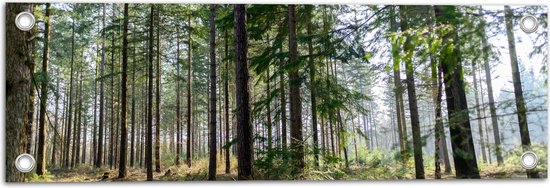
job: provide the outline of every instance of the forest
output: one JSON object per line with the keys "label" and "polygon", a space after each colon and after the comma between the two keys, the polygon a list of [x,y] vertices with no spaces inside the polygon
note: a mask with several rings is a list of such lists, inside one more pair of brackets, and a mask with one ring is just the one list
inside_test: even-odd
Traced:
{"label": "forest", "polygon": [[[362,180],[547,178],[548,10],[546,6],[361,5],[329,4],[316,5],[248,4],[154,4],[6,3],[6,126],[6,182],[71,182],[241,180]],[[32,12],[38,21],[31,31],[22,31],[15,27],[15,16],[22,11]],[[37,164],[32,172],[20,173],[13,162],[22,152],[33,155]],[[535,152],[540,161],[535,169],[523,169],[518,158],[525,151]],[[520,29],[519,21],[526,14],[536,16],[540,28],[528,34]]]}

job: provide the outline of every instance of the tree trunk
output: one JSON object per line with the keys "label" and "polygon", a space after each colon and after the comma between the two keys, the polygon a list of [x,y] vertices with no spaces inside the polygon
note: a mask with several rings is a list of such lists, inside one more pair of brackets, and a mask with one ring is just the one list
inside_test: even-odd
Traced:
{"label": "tree trunk", "polygon": [[[132,92],[131,90],[132,95],[131,114],[131,125],[132,123],[131,130],[130,153],[130,166],[134,168],[135,154],[135,132],[136,126],[135,113],[136,104],[135,106],[136,101],[135,97],[136,93],[135,89],[136,87],[136,81],[135,77],[136,71],[136,47],[134,43],[133,46],[133,54],[132,66],[133,64],[132,71]],[[135,27],[136,26],[132,27],[132,39],[135,39]]]}
{"label": "tree trunk", "polygon": [[[415,169],[416,179],[424,179],[424,170],[422,152],[422,148],[419,118],[416,94],[414,72],[414,66],[412,61],[413,55],[413,47],[411,43],[411,37],[406,34],[405,42],[403,45],[403,50],[404,56],[403,60],[406,66],[406,72],[407,90],[409,105],[411,124],[413,135],[413,149],[415,165]],[[402,33],[406,33],[409,29],[406,12],[409,8],[406,6],[400,6],[399,11],[401,21],[400,25]]]}
{"label": "tree trunk", "polygon": [[161,13],[160,6],[157,9],[157,22],[156,20],[157,25],[156,54],[157,55],[156,62],[156,68],[157,66],[156,75],[156,116],[155,120],[156,128],[155,134],[156,132],[155,141],[155,171],[157,172],[161,172],[160,145],[160,114],[161,98],[160,100],[161,93],[160,89],[161,79],[161,70],[162,68],[160,62],[160,22],[161,24],[160,15],[160,11]]}
{"label": "tree trunk", "polygon": [[253,135],[253,129],[251,121],[250,105],[249,78],[249,74],[247,58],[248,47],[246,19],[246,8],[244,4],[234,5],[234,27],[235,43],[236,65],[235,74],[236,72],[236,101],[237,129],[238,133],[237,137],[238,141],[238,180],[249,180],[253,179],[252,167]]}
{"label": "tree trunk", "polygon": [[[103,75],[104,77],[105,55],[105,30],[102,30],[101,64],[100,67],[100,78],[103,78],[99,80],[100,84],[100,96],[99,117],[98,138],[96,158],[95,165],[96,169],[101,167],[103,162],[102,160],[102,156],[104,152],[103,149],[103,144],[104,116],[104,106],[105,106],[104,102],[105,98],[104,93],[104,80]],[[105,8],[105,4],[102,4],[103,11],[102,22],[102,28],[105,28],[105,15],[106,11]]]}
{"label": "tree trunk", "polygon": [[[305,166],[304,161],[304,151],[302,137],[302,123],[301,114],[302,116],[301,102],[300,87],[301,83],[299,77],[298,69],[294,67],[294,70],[289,70],[290,92],[290,98],[291,140],[291,148],[294,154],[294,163],[300,172]],[[289,65],[297,64],[297,53],[296,30],[296,20],[295,5],[288,5],[289,33]]]}
{"label": "tree trunk", "polygon": [[33,63],[32,54],[32,42],[28,41],[33,32],[26,32],[14,27],[17,14],[24,11],[33,12],[33,4],[19,3],[6,3],[6,43],[5,54],[6,62],[11,62],[5,64],[6,68],[5,72],[6,86],[6,109],[10,109],[10,113],[6,113],[5,135],[9,135],[9,139],[5,139],[6,153],[6,158],[5,169],[6,171],[5,182],[21,182],[25,181],[24,174],[18,171],[15,164],[16,157],[26,151],[28,132],[28,113],[30,101],[28,95],[31,90],[31,71],[30,67]]}
{"label": "tree trunk", "polygon": [[126,2],[124,5],[124,16],[123,31],[122,62],[121,95],[121,110],[120,114],[121,120],[120,122],[121,130],[119,163],[119,171],[118,178],[125,178],[127,173],[126,167],[127,153],[127,144],[128,140],[127,135],[128,135],[127,126],[127,87],[128,51],[128,23],[129,19],[128,12],[128,5]]}
{"label": "tree trunk", "polygon": [[[482,44],[482,51],[483,55],[482,55],[484,62],[484,67],[488,94],[490,111],[491,115],[491,120],[493,131],[493,135],[495,143],[495,153],[497,160],[498,166],[502,166],[504,162],[503,160],[501,148],[501,143],[500,134],[496,110],[495,102],[493,94],[492,79],[491,72],[489,64],[489,55],[490,47],[487,40],[487,36],[485,32],[485,20],[481,18],[480,27],[479,25],[480,31],[480,36]],[[484,15],[482,9],[479,9],[480,15]]]}
{"label": "tree trunk", "polygon": [[210,7],[210,17],[209,21],[210,29],[210,106],[209,110],[210,115],[209,124],[209,151],[208,180],[216,180],[216,166],[217,161],[216,154],[217,156],[216,139],[216,126],[217,122],[216,117],[217,116],[216,111],[217,98],[216,93],[216,50],[215,52],[216,44],[215,42],[216,38],[216,29],[215,25],[216,11],[216,5],[211,3]]}
{"label": "tree trunk", "polygon": [[192,118],[193,113],[192,106],[192,89],[193,83],[192,85],[193,78],[192,73],[193,75],[192,66],[192,34],[191,19],[192,15],[190,14],[188,17],[188,27],[189,25],[188,32],[188,60],[187,83],[187,136],[187,143],[186,154],[187,164],[188,168],[190,168],[192,164],[191,165],[192,149],[192,136],[193,138],[192,129],[192,123],[193,125]]}
{"label": "tree trunk", "polygon": [[[393,77],[394,87],[394,91],[396,110],[397,123],[398,129],[398,133],[400,148],[401,153],[403,158],[403,162],[405,162],[405,153],[407,149],[406,140],[406,133],[404,128],[406,124],[402,122],[401,113],[403,104],[402,91],[403,91],[401,82],[399,66],[400,66],[399,52],[399,48],[396,42],[392,41]],[[395,12],[395,8],[393,5],[390,12],[391,32],[397,32],[398,28],[397,27]]]}
{"label": "tree trunk", "polygon": [[176,153],[176,160],[175,162],[177,166],[179,166],[181,162],[180,161],[181,155],[180,157],[181,151],[181,131],[182,133],[181,126],[181,95],[180,82],[181,78],[180,63],[180,43],[179,26],[177,26],[176,29],[176,38],[177,42],[176,51],[176,101]]}
{"label": "tree trunk", "polygon": [[[506,27],[509,49],[510,60],[513,79],[514,90],[515,100],[517,112],[518,123],[520,131],[521,142],[522,148],[524,152],[531,150],[531,144],[527,119],[525,103],[521,81],[520,73],[515,45],[515,39],[513,31],[513,25],[512,21],[513,17],[513,13],[510,6],[505,6],[505,15]],[[539,178],[539,173],[531,169],[527,169],[526,171],[529,178]]]}
{"label": "tree trunk", "polygon": [[[60,119],[58,115],[59,105],[59,99],[60,95],[59,90],[58,90],[55,96],[55,116],[54,114],[55,120],[54,129],[53,142],[52,146],[53,144],[51,155],[51,166],[56,167],[57,165],[56,161],[57,159],[56,155],[57,151],[57,139],[60,135],[58,133],[59,119]],[[60,78],[57,78],[56,81],[56,88],[60,88]],[[58,76],[60,76],[60,72],[59,71],[60,70],[56,71]]]}
{"label": "tree trunk", "polygon": [[46,135],[46,112],[48,93],[48,72],[49,50],[49,46],[50,24],[50,3],[46,3],[44,23],[44,43],[42,65],[42,79],[40,97],[40,116],[39,123],[38,142],[37,163],[36,174],[41,176],[45,174],[46,168],[46,145],[45,141]]}
{"label": "tree trunk", "polygon": [[[229,111],[229,96],[228,91],[229,83],[229,67],[230,61],[226,60],[225,65],[224,86],[224,96],[225,118],[225,141],[226,145],[225,152],[225,172],[226,174],[230,174],[230,145],[229,147],[230,138]],[[225,58],[229,58],[228,43],[228,33],[226,29],[225,31],[225,35],[224,39],[225,47]]]}
{"label": "tree trunk", "polygon": [[[451,138],[456,175],[457,178],[480,178],[479,171],[475,154],[471,129],[468,113],[468,107],[464,87],[463,79],[461,75],[463,74],[460,56],[460,51],[458,43],[458,35],[456,30],[451,29],[451,33],[443,36],[442,39],[443,44],[442,49],[452,49],[450,50],[442,50],[439,62],[442,62],[445,85],[445,89],[450,126]],[[452,6],[435,6],[435,13],[438,26],[450,24],[453,28],[458,20],[456,8]]]}
{"label": "tree trunk", "polygon": [[484,132],[483,125],[481,119],[483,118],[481,115],[480,111],[479,94],[478,90],[477,83],[476,66],[475,61],[472,61],[472,68],[473,82],[474,88],[475,102],[475,106],[477,121],[477,125],[478,125],[480,140],[479,138],[480,146],[480,151],[481,149],[483,163],[487,163],[487,157],[484,140],[484,135],[483,130]]}
{"label": "tree trunk", "polygon": [[110,123],[109,128],[110,126],[109,133],[110,149],[108,159],[109,157],[109,165],[110,169],[114,168],[115,152],[115,147],[117,144],[117,142],[115,138],[115,114],[115,108],[114,103],[115,105],[115,99],[116,91],[114,87],[114,77],[115,71],[114,67],[115,61],[114,57],[115,51],[115,36],[114,38],[115,33],[113,32],[112,31],[111,40],[111,80],[110,78],[111,84],[111,91],[110,116]]}
{"label": "tree trunk", "polygon": [[[307,42],[308,44],[308,55],[310,56],[308,60],[309,73],[310,83],[310,90],[311,110],[312,120],[313,142],[314,164],[317,168],[319,165],[319,148],[318,144],[319,140],[318,135],[317,115],[316,88],[316,83],[315,76],[316,70],[314,61],[313,57],[313,42],[310,37]],[[313,25],[312,21],[313,17],[312,13],[313,9],[309,13],[311,17],[307,25],[307,35],[311,37],[313,30]]]}
{"label": "tree trunk", "polygon": [[153,181],[152,153],[152,134],[153,120],[152,113],[153,89],[152,91],[153,85],[153,39],[154,9],[155,5],[151,5],[149,22],[148,41],[148,59],[149,63],[148,68],[148,95],[147,118],[146,144],[145,164],[147,169],[147,181]]}
{"label": "tree trunk", "polygon": [[73,20],[72,26],[72,30],[71,49],[71,60],[70,75],[69,102],[68,107],[69,105],[68,112],[68,124],[67,131],[66,135],[67,135],[66,141],[65,162],[64,166],[65,168],[69,168],[71,167],[70,160],[70,146],[71,138],[72,118],[72,107],[73,101],[72,97],[73,91],[73,83],[74,81],[73,76],[74,57],[75,29],[75,24]]}

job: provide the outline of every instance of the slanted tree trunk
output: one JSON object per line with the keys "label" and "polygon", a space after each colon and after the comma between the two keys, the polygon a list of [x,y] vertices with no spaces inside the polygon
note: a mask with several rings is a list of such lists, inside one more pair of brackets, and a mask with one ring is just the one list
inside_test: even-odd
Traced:
{"label": "slanted tree trunk", "polygon": [[[474,147],[470,123],[468,115],[468,107],[465,92],[463,79],[461,75],[463,74],[461,62],[458,35],[457,30],[451,29],[450,32],[442,36],[442,49],[449,49],[441,51],[439,62],[441,62],[442,70],[444,75],[445,89],[449,119],[450,123],[449,127],[451,134],[451,139],[456,175],[457,178],[480,178]],[[446,25],[455,28],[460,16],[457,12],[456,7],[452,6],[435,6],[435,14],[438,25]]]}
{"label": "slanted tree trunk", "polygon": [[216,44],[215,42],[216,38],[216,29],[215,25],[216,11],[216,5],[211,3],[210,8],[210,17],[209,21],[210,29],[210,87],[210,105],[209,112],[210,116],[209,123],[209,153],[208,180],[216,180],[216,166],[217,161],[216,154],[217,156],[216,141],[217,136],[216,131],[216,126],[217,122],[216,117],[216,106],[217,102],[216,89],[216,50],[215,52]]}
{"label": "slanted tree trunk", "polygon": [[41,176],[45,174],[46,168],[46,145],[45,141],[46,135],[46,112],[48,93],[48,72],[49,50],[49,46],[50,24],[50,3],[46,3],[44,23],[44,44],[42,62],[42,79],[40,97],[40,116],[39,123],[38,142],[37,163],[36,174]]}
{"label": "slanted tree trunk", "polygon": [[252,141],[253,133],[251,120],[250,106],[249,75],[247,57],[248,47],[246,19],[246,7],[242,4],[234,5],[234,26],[235,44],[236,64],[235,68],[236,82],[236,103],[237,127],[238,135],[237,133],[238,155],[238,180],[249,180],[253,179],[252,166],[253,139]]}
{"label": "slanted tree trunk", "polygon": [[5,164],[6,182],[21,182],[25,181],[24,174],[18,171],[15,164],[16,157],[26,151],[27,142],[27,138],[30,137],[27,133],[29,119],[28,118],[29,103],[31,102],[28,95],[31,91],[31,71],[30,67],[33,63],[32,54],[32,42],[27,40],[32,36],[32,32],[27,32],[19,30],[15,25],[15,18],[19,13],[24,11],[33,13],[33,4],[21,3],[6,3],[6,26],[5,30],[6,34],[6,51],[5,58],[7,63],[5,64],[6,68],[5,76],[6,82],[6,109],[10,109],[9,113],[5,113],[6,122],[5,127],[5,134],[11,136],[5,142],[6,162]]}
{"label": "slanted tree trunk", "polygon": [[[514,89],[515,101],[517,112],[518,123],[520,131],[521,142],[523,151],[531,151],[531,143],[527,119],[525,103],[522,86],[521,83],[521,79],[516,50],[515,43],[515,39],[513,31],[513,25],[512,21],[513,17],[513,12],[509,6],[505,6],[505,19],[509,50],[510,59],[512,74]],[[533,169],[527,169],[526,171],[529,178],[539,178],[539,174]]]}
{"label": "slanted tree trunk", "polygon": [[[501,148],[501,143],[499,127],[498,122],[498,118],[496,112],[496,107],[493,93],[492,80],[491,72],[489,62],[489,57],[490,47],[487,40],[487,36],[485,30],[485,20],[482,18],[479,26],[480,30],[480,35],[482,46],[482,51],[481,51],[484,62],[483,64],[485,73],[487,88],[491,118],[491,124],[492,124],[495,149],[495,153],[497,160],[497,165],[502,166],[504,161],[503,160]],[[480,7],[479,14],[483,16],[483,11]]]}

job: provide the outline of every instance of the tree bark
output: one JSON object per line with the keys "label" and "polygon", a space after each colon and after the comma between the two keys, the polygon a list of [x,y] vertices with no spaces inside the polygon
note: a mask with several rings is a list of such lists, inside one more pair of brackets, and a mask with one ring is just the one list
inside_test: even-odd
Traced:
{"label": "tree bark", "polygon": [[68,124],[67,131],[66,136],[67,134],[66,142],[65,161],[64,166],[65,168],[69,168],[73,165],[70,164],[70,147],[71,139],[72,119],[72,107],[73,101],[72,97],[73,91],[73,83],[74,81],[73,76],[74,57],[75,29],[75,24],[73,20],[72,25],[72,29],[71,50],[71,60],[70,75],[69,102],[68,107],[69,105],[68,112]]}
{"label": "tree bark", "polygon": [[253,129],[251,121],[250,105],[249,76],[247,57],[248,48],[246,16],[246,7],[242,4],[234,5],[234,27],[235,43],[236,65],[235,71],[236,75],[236,95],[237,129],[238,133],[237,137],[238,141],[238,180],[249,180],[253,179],[252,165],[253,137]]}
{"label": "tree bark", "polygon": [[[100,77],[101,79],[99,80],[100,84],[100,94],[99,119],[98,136],[97,140],[98,140],[97,146],[95,166],[96,168],[100,168],[101,167],[103,162],[102,160],[102,156],[104,152],[103,150],[103,146],[104,116],[104,106],[105,106],[104,102],[105,98],[104,93],[104,80],[103,75],[104,77],[105,57],[105,30],[102,30],[102,40],[101,54]],[[102,18],[102,28],[105,28],[105,14],[106,16],[105,4],[102,4],[103,11]]]}
{"label": "tree bark", "polygon": [[[229,96],[228,92],[229,84],[229,65],[230,61],[226,60],[225,64],[224,86],[224,96],[225,118],[225,141],[226,145],[225,152],[225,172],[226,174],[230,174],[230,148],[231,148],[229,144],[230,140],[230,136],[229,113]],[[229,57],[228,44],[228,33],[226,29],[225,34],[224,40],[225,46],[225,56],[223,56],[227,59]]]}
{"label": "tree bark", "polygon": [[161,78],[161,70],[162,68],[160,62],[160,22],[161,24],[160,15],[160,11],[161,13],[160,6],[159,6],[156,13],[157,15],[157,22],[156,20],[157,25],[156,30],[157,30],[156,49],[156,68],[157,66],[156,73],[156,108],[156,116],[155,121],[156,129],[155,134],[156,132],[155,141],[155,171],[157,172],[161,172],[160,145],[160,125],[161,127],[160,121],[161,91],[160,92]]}
{"label": "tree bark", "polygon": [[[521,142],[522,148],[524,152],[531,150],[531,144],[528,125],[526,112],[525,101],[523,93],[522,85],[515,44],[515,39],[513,31],[513,25],[512,20],[514,16],[510,6],[505,6],[505,19],[509,50],[510,59],[512,74],[514,89],[515,101],[517,112],[518,123],[520,131]],[[539,174],[533,169],[527,169],[526,172],[529,178],[539,178]]]}
{"label": "tree bark", "polygon": [[209,38],[210,42],[210,106],[209,110],[210,115],[209,124],[209,161],[208,180],[216,180],[217,154],[216,139],[217,136],[216,131],[217,122],[216,117],[217,116],[216,111],[217,98],[216,93],[216,50],[215,52],[216,44],[215,42],[216,38],[216,29],[215,25],[216,11],[216,5],[211,3],[210,7],[210,16],[209,20],[210,28],[210,34]]}
{"label": "tree bark", "polygon": [[[303,170],[305,165],[304,160],[304,152],[302,136],[302,121],[301,117],[302,113],[301,100],[300,90],[301,82],[299,79],[299,70],[295,68],[289,72],[290,89],[290,93],[291,135],[291,148],[294,154],[294,162],[299,171]],[[296,27],[296,18],[295,5],[288,5],[289,33],[289,65],[297,64],[297,56]]]}
{"label": "tree bark", "polygon": [[[495,153],[497,160],[498,167],[504,164],[502,155],[500,134],[498,122],[498,118],[496,113],[496,109],[494,97],[493,93],[492,80],[491,72],[489,64],[489,55],[490,47],[487,40],[487,36],[485,30],[485,20],[481,18],[480,27],[480,36],[482,44],[482,50],[483,56],[484,64],[483,62],[486,79],[487,89],[488,92],[489,104],[491,116],[491,120],[493,131],[493,135],[495,143]],[[484,15],[482,10],[480,7],[479,14]]]}
{"label": "tree bark", "polygon": [[29,118],[28,120],[28,113],[30,100],[28,95],[31,90],[31,71],[30,67],[33,63],[32,54],[32,42],[27,40],[32,36],[32,32],[26,32],[14,27],[17,14],[24,11],[33,13],[33,4],[19,3],[6,3],[6,21],[5,26],[6,36],[6,57],[6,70],[5,74],[6,84],[6,109],[10,109],[9,113],[5,113],[6,122],[5,133],[9,138],[5,140],[6,151],[6,164],[5,169],[6,174],[5,178],[6,182],[21,182],[25,181],[24,174],[18,171],[15,165],[15,161],[18,155],[26,151],[27,142],[27,138],[31,136],[27,134]]}
{"label": "tree bark", "polygon": [[125,178],[127,173],[126,167],[127,153],[127,144],[128,140],[127,135],[128,135],[127,126],[127,86],[128,52],[128,22],[129,18],[128,13],[128,5],[126,2],[124,5],[124,16],[123,31],[122,62],[121,95],[121,110],[120,114],[121,118],[120,124],[121,128],[120,148],[119,163],[119,171],[118,178]]}
{"label": "tree bark", "polygon": [[[461,62],[458,35],[456,30],[451,29],[451,31],[442,37],[443,44],[440,58],[443,74],[446,75],[444,79],[448,113],[450,124],[451,140],[453,152],[453,156],[455,165],[456,177],[460,179],[465,178],[480,178],[474,147],[470,123],[468,115],[468,108],[462,75],[463,74]],[[456,7],[452,6],[435,6],[435,14],[438,25],[448,25],[455,28],[460,16],[457,12]]]}
{"label": "tree bark", "polygon": [[49,46],[50,24],[50,3],[46,3],[44,23],[44,41],[42,65],[42,79],[40,97],[40,116],[39,123],[38,142],[37,163],[36,174],[41,176],[45,174],[46,168],[46,146],[45,139],[47,135],[46,128],[46,112],[48,93],[48,72],[49,50]]}
{"label": "tree bark", "polygon": [[176,26],[176,38],[177,42],[176,51],[176,136],[176,160],[175,162],[177,166],[179,166],[181,162],[180,163],[181,146],[181,132],[182,134],[181,125],[181,95],[180,82],[181,78],[180,63],[180,43],[179,26]]}
{"label": "tree bark", "polygon": [[481,121],[483,117],[481,115],[480,110],[479,95],[477,83],[476,66],[475,61],[472,61],[472,72],[474,89],[475,101],[475,107],[477,119],[477,125],[478,125],[480,140],[479,138],[480,146],[480,151],[481,149],[483,163],[487,163],[487,157],[484,140],[484,135],[483,130],[484,132],[482,121]]}
{"label": "tree bark", "polygon": [[148,96],[147,117],[148,115],[147,121],[146,142],[146,146],[145,163],[147,171],[147,181],[153,181],[153,175],[152,152],[152,135],[153,119],[152,114],[153,102],[152,104],[153,98],[153,89],[152,91],[153,85],[153,45],[154,11],[155,5],[151,5],[149,22],[148,37],[148,59],[149,63],[148,68]]}
{"label": "tree bark", "polygon": [[[406,39],[403,45],[403,51],[404,55],[403,60],[406,66],[406,74],[407,90],[409,105],[411,124],[413,135],[413,152],[414,156],[415,168],[416,179],[424,179],[424,170],[422,152],[422,148],[419,118],[416,94],[414,72],[414,66],[412,61],[413,55],[413,47],[411,43],[411,37],[405,34]],[[407,33],[409,28],[407,18],[406,11],[408,11],[408,6],[400,6],[399,11],[401,22],[400,26],[402,33]]]}
{"label": "tree bark", "polygon": [[193,111],[192,106],[192,86],[193,78],[192,73],[193,75],[192,66],[192,34],[191,19],[192,15],[190,14],[188,17],[188,60],[187,83],[187,136],[187,143],[186,154],[187,164],[188,168],[190,168],[192,164],[191,165],[192,149],[192,141],[193,141],[192,137],[194,136],[192,133],[192,127],[191,127],[193,123],[192,120]]}
{"label": "tree bark", "polygon": [[308,40],[308,55],[310,56],[308,60],[309,73],[310,83],[310,89],[311,95],[310,93],[311,107],[312,123],[313,141],[314,164],[317,168],[319,165],[319,148],[318,144],[319,140],[318,136],[317,113],[316,89],[316,82],[315,78],[316,70],[313,55],[313,42],[311,38],[313,33],[313,25],[312,21],[313,17],[312,13],[313,9],[309,13],[310,19],[307,26],[307,35],[311,37]]}
{"label": "tree bark", "polygon": [[[135,77],[136,71],[136,48],[135,44],[132,45],[133,49],[132,72],[132,92],[131,90],[132,95],[131,114],[131,131],[130,152],[130,166],[134,168],[135,154],[135,136],[136,122],[135,118],[136,110],[136,104],[135,106],[136,100],[136,96],[135,98],[136,92],[135,90],[136,86],[136,81]],[[136,26],[132,27],[132,39],[135,39],[135,27]]]}
{"label": "tree bark", "polygon": [[[407,161],[405,157],[407,149],[406,124],[403,120],[402,116],[403,106],[403,99],[402,95],[403,91],[400,75],[400,71],[399,66],[400,68],[399,48],[397,44],[393,41],[392,42],[393,75],[394,89],[395,102],[396,108],[396,112],[400,149],[402,156],[403,162]],[[397,27],[395,12],[395,7],[393,5],[390,12],[391,21],[390,19],[390,32],[397,32],[398,28]]]}

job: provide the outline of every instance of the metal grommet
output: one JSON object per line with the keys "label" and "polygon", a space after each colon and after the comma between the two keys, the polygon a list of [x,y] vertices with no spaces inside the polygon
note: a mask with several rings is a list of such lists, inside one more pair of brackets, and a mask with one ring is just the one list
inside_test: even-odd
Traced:
{"label": "metal grommet", "polygon": [[35,18],[32,13],[26,12],[21,12],[16,16],[15,21],[17,28],[18,28],[23,31],[27,31],[31,30],[34,27],[35,23]]}
{"label": "metal grommet", "polygon": [[523,168],[528,169],[533,169],[537,166],[538,162],[538,158],[535,153],[531,151],[527,151],[522,154],[520,158],[520,163]]}
{"label": "metal grommet", "polygon": [[520,27],[524,32],[529,33],[535,32],[538,28],[538,22],[536,18],[532,15],[527,14],[522,17],[520,21]]}
{"label": "metal grommet", "polygon": [[15,165],[17,169],[21,172],[26,173],[30,172],[34,169],[35,165],[35,160],[33,156],[29,154],[25,153],[18,156],[15,161]]}

